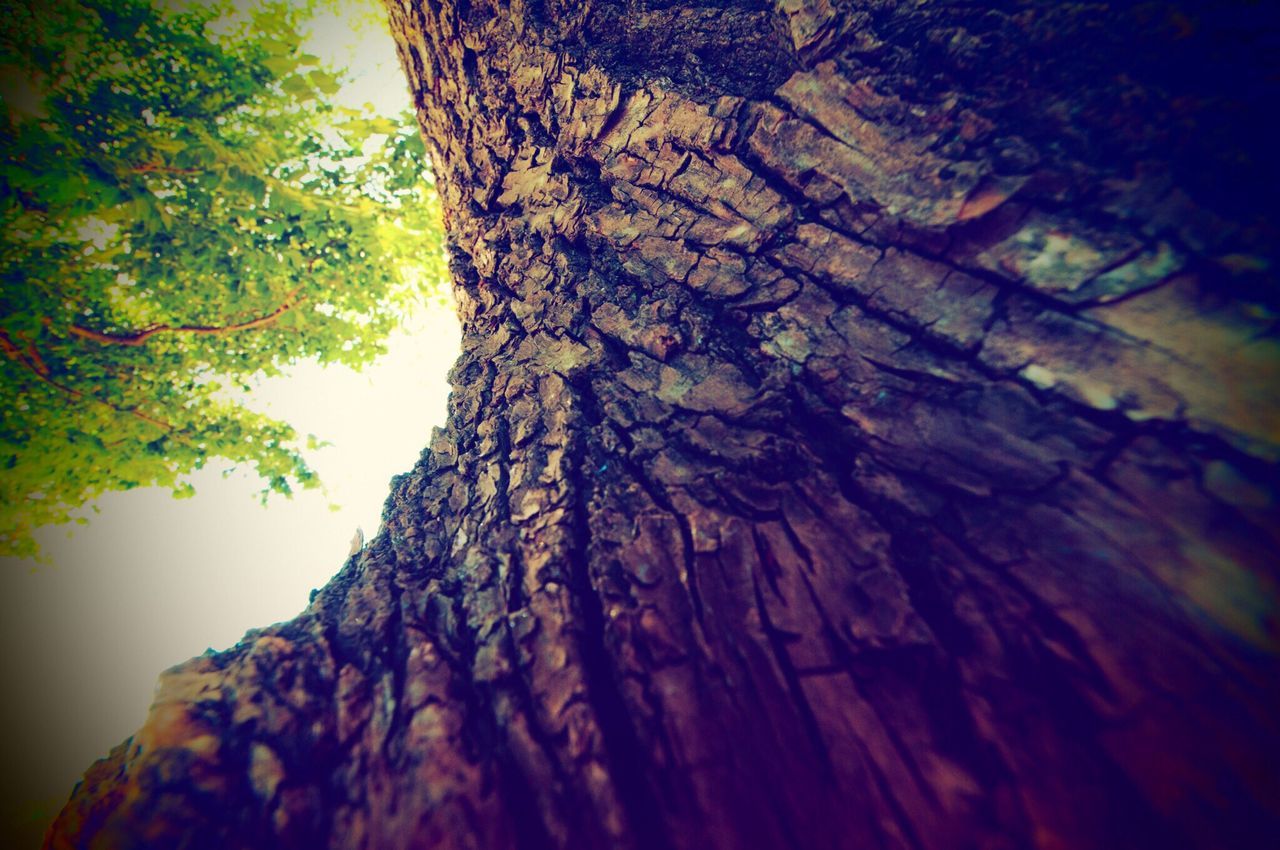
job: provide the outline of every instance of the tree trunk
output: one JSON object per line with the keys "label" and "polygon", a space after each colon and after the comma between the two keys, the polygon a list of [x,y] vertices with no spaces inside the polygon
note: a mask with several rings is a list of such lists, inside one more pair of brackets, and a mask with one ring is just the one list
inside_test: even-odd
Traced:
{"label": "tree trunk", "polygon": [[319,848],[972,848],[1261,847],[1280,836],[1280,632],[1276,617],[1280,416],[1276,318],[1275,138],[1264,117],[1280,102],[1277,33],[1269,3],[1103,4],[717,0],[694,6],[651,0],[396,0],[390,14],[443,197],[464,340],[446,429],[392,490],[382,532],[293,620],[166,672],[146,726],[88,773],[50,835],[50,847]]}

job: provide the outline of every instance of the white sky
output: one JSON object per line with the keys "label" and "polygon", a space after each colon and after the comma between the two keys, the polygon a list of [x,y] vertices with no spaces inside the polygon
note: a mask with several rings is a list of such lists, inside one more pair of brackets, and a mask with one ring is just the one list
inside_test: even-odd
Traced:
{"label": "white sky", "polygon": [[[264,509],[256,496],[264,484],[248,470],[223,476],[228,463],[215,461],[191,478],[198,495],[188,500],[173,500],[167,489],[151,488],[104,495],[89,526],[45,528],[37,535],[53,566],[0,559],[0,719],[6,732],[0,738],[0,846],[16,839],[14,818],[29,818],[41,803],[51,817],[88,765],[137,729],[144,719],[158,672],[210,648],[223,649],[235,644],[246,630],[291,618],[307,605],[309,590],[323,586],[342,564],[357,525],[371,538],[376,531],[391,476],[410,470],[436,425],[443,424],[448,387],[445,374],[457,356],[460,330],[450,305],[425,307],[412,329],[389,340],[389,353],[359,374],[344,367],[301,364],[284,377],[263,381],[246,403],[333,444],[305,454],[328,490],[300,492],[291,500],[272,495]],[[371,100],[377,112],[394,118],[409,102],[388,34],[369,28],[353,46],[350,26],[339,18],[325,26],[306,48],[356,77],[338,99],[355,108]]]}

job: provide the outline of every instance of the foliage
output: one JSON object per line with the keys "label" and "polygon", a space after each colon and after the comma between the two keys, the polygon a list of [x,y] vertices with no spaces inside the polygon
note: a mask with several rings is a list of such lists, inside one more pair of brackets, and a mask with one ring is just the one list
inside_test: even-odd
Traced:
{"label": "foliage", "polygon": [[269,0],[249,11],[228,2],[159,6],[145,0],[0,0],[5,22],[0,38],[0,146],[0,350],[0,554],[33,554],[32,528],[68,517],[70,510],[106,490],[158,484],[189,495],[181,476],[216,457],[256,467],[269,493],[316,485],[290,426],[239,406],[229,391],[304,357],[359,366],[379,354],[381,341],[422,293],[422,281],[440,279],[438,214],[426,173],[424,149],[411,119],[397,123],[329,103],[342,79],[298,47],[305,8]]}

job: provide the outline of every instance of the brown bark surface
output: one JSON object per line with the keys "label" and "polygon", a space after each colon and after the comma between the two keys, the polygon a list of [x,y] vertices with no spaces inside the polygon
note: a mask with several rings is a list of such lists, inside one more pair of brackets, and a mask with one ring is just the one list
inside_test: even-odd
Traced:
{"label": "brown bark surface", "polygon": [[295,619],[165,673],[147,725],[89,773],[49,836],[52,848],[911,848],[1263,847],[1280,837],[1280,631],[1276,620],[1278,400],[1274,202],[1278,35],[1268,3],[930,3],[822,0],[747,2],[393,0],[390,13],[444,199],[464,341],[448,420],[415,470],[395,480],[382,531]]}

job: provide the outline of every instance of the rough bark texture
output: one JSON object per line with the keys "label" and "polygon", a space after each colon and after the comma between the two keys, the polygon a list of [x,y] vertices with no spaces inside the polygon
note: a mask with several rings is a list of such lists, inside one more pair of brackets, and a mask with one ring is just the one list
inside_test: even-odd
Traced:
{"label": "rough bark texture", "polygon": [[1276,617],[1278,433],[1274,191],[1278,40],[1269,4],[929,3],[840,0],[749,2],[394,0],[390,12],[444,197],[464,338],[447,428],[393,489],[383,530],[296,619],[166,673],[147,725],[86,777],[50,835],[50,847],[323,848],[970,848],[1261,847],[1280,837],[1280,637]]}

